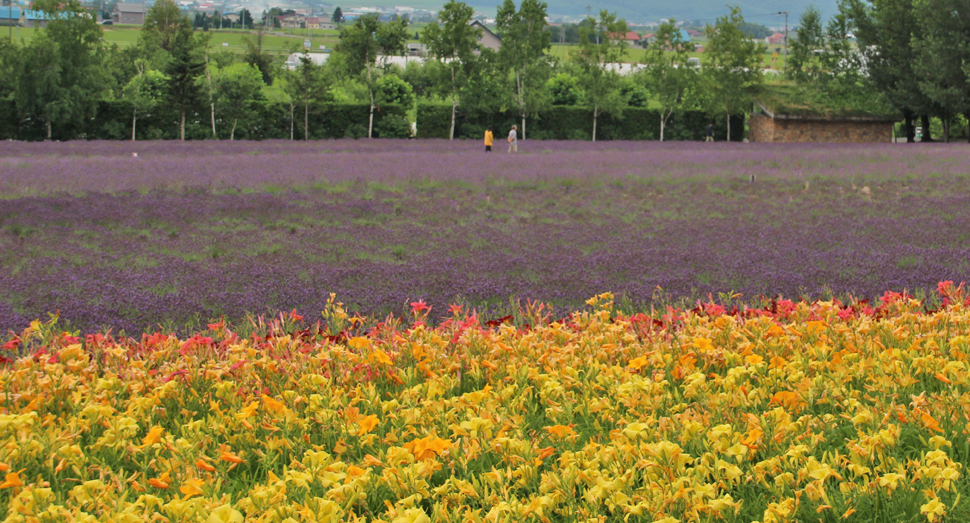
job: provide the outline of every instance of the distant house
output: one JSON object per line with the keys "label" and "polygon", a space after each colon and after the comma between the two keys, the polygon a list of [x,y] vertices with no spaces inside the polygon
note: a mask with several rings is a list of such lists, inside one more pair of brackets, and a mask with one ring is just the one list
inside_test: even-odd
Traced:
{"label": "distant house", "polygon": [[703,36],[703,32],[693,29],[687,29],[686,32],[690,38],[702,37]]}
{"label": "distant house", "polygon": [[486,27],[482,22],[476,20],[468,24],[474,27],[478,27],[482,29],[482,36],[479,41],[479,45],[482,47],[486,47],[497,51],[501,46],[501,41],[500,37]]}
{"label": "distant house", "polygon": [[613,33],[607,33],[607,37],[611,40],[618,41],[625,41],[635,46],[640,45],[641,41],[641,38],[639,34],[633,31],[629,31],[623,34]]}
{"label": "distant house", "polygon": [[306,20],[307,28],[311,29],[315,29],[328,30],[334,29],[334,26],[329,17],[323,16],[317,17],[308,17]]}
{"label": "distant house", "polygon": [[407,55],[414,57],[422,57],[426,55],[427,50],[425,45],[420,43],[414,42],[410,42],[406,44],[408,51]]}
{"label": "distant house", "polygon": [[[643,36],[640,43],[643,47],[647,47],[656,39],[656,35],[652,33],[648,33]],[[679,33],[681,40],[688,43],[691,42],[691,37],[689,31],[681,29]],[[686,48],[693,49],[689,44]]]}
{"label": "distant house", "polygon": [[780,33],[775,33],[767,38],[768,44],[779,45],[783,44],[785,39],[784,34]]}
{"label": "distant house", "polygon": [[759,110],[751,115],[749,122],[749,139],[753,142],[781,142],[890,143],[893,137],[893,126],[898,117],[893,115],[871,115],[865,114],[827,113],[822,110],[809,110],[803,109],[784,113],[772,110],[760,101],[756,106]]}
{"label": "distant house", "polygon": [[[288,69],[293,70],[297,69],[301,64],[301,58],[305,53],[291,53],[288,57],[284,64]],[[329,53],[307,53],[308,56],[312,64],[320,66],[325,64],[329,57]]]}
{"label": "distant house", "polygon": [[145,4],[125,3],[117,3],[112,14],[112,19],[114,23],[123,24],[143,25],[147,11]]}
{"label": "distant house", "polygon": [[288,29],[298,29],[303,28],[303,24],[305,23],[305,18],[303,15],[293,14],[288,14],[280,17],[281,28]]}

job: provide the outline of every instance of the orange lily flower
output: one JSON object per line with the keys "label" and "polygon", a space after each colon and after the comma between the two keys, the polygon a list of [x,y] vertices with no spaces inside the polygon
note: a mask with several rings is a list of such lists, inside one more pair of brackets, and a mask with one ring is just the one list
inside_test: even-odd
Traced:
{"label": "orange lily flower", "polygon": [[159,426],[155,426],[150,429],[149,433],[143,438],[142,445],[137,448],[143,449],[157,443],[161,443],[161,438],[164,433],[164,429]]}
{"label": "orange lily flower", "polygon": [[231,448],[227,445],[220,445],[220,452],[219,459],[223,461],[229,462],[235,464],[246,463],[243,459],[231,451]]}
{"label": "orange lily flower", "polygon": [[24,484],[18,475],[22,473],[27,469],[22,469],[19,471],[6,474],[5,479],[0,485],[0,489],[10,488],[23,486]]}
{"label": "orange lily flower", "polygon": [[168,489],[172,480],[171,481],[170,473],[166,472],[157,478],[152,478],[147,481],[152,486],[161,489]]}
{"label": "orange lily flower", "polygon": [[217,469],[208,463],[203,459],[199,458],[194,462],[195,466],[200,469],[207,472],[213,472]]}

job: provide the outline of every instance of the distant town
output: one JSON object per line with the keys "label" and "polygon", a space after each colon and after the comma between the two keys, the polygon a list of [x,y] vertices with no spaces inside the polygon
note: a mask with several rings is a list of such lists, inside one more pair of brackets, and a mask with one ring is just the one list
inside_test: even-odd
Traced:
{"label": "distant town", "polygon": [[[219,18],[220,26],[215,28],[245,28],[243,24],[255,23],[282,29],[304,29],[335,30],[339,22],[350,22],[363,15],[378,13],[381,20],[392,20],[405,16],[413,23],[425,23],[435,21],[438,11],[408,6],[348,7],[322,2],[255,2],[188,0],[181,0],[176,3],[190,17],[201,15]],[[81,2],[103,23],[141,25],[149,8],[154,4],[154,0],[140,2],[96,1]],[[32,1],[6,0],[0,9],[0,26],[12,25],[22,27],[43,26],[46,18],[43,12],[32,8]],[[751,35],[770,45],[783,45],[785,26],[758,26],[758,31]],[[670,20],[658,19],[641,23],[627,22],[631,31],[638,33],[638,42],[648,43],[651,30]],[[675,23],[693,37],[701,36],[704,23],[687,20],[680,20]],[[581,22],[585,17],[551,15],[547,18],[551,27]],[[476,12],[474,17],[488,27],[494,24],[494,12]],[[334,21],[334,12],[339,8],[339,19]]]}

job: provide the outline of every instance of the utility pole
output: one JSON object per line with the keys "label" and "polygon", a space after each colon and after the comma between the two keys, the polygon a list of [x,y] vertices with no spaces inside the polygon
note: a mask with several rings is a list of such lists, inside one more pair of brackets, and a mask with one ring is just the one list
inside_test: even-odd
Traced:
{"label": "utility pole", "polygon": [[785,17],[785,65],[786,71],[787,69],[788,47],[788,19],[789,11],[782,11],[777,13],[779,15],[784,15]]}
{"label": "utility pole", "polygon": [[566,59],[565,38],[565,20],[563,16],[560,21],[561,46],[563,58],[564,63]]}

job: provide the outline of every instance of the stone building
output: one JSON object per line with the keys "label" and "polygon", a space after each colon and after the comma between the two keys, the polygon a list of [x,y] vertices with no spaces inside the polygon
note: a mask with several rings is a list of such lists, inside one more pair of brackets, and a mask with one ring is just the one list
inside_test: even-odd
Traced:
{"label": "stone building", "polygon": [[897,119],[892,116],[840,116],[821,114],[783,114],[774,112],[759,103],[756,112],[749,118],[749,140],[753,142],[829,142],[846,143],[850,142],[867,143],[891,143],[893,136],[893,125]]}
{"label": "stone building", "polygon": [[123,24],[143,25],[147,12],[145,4],[125,3],[117,3],[113,12],[112,17],[114,23]]}

